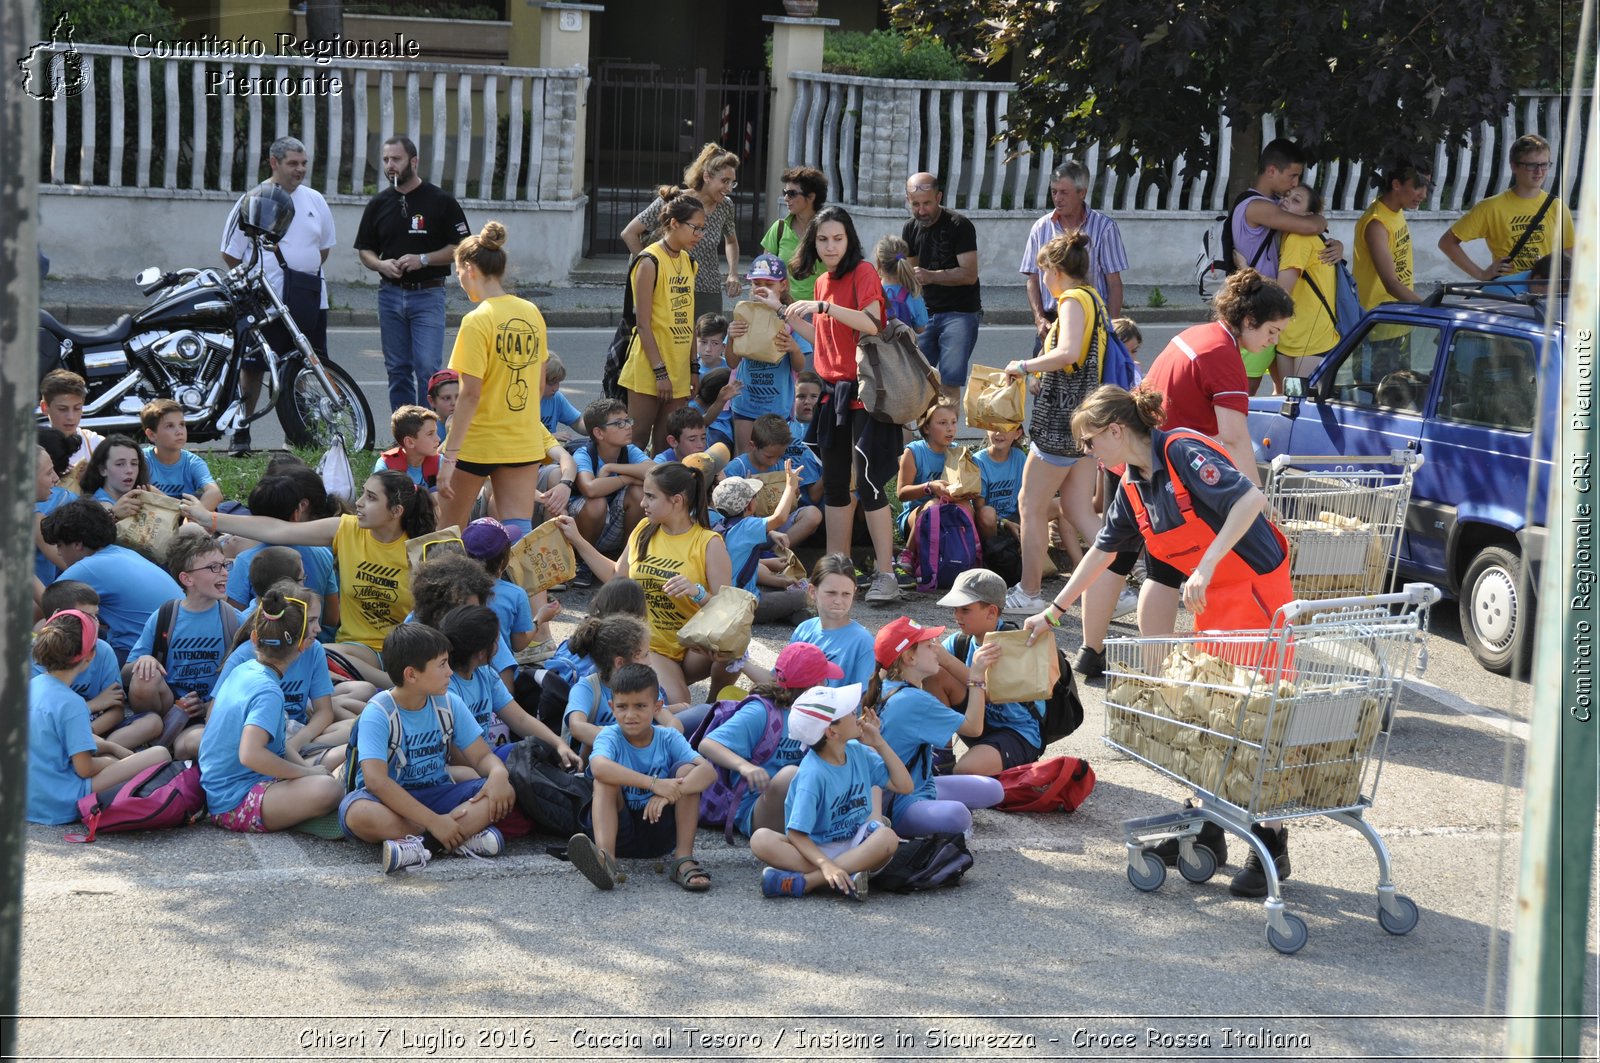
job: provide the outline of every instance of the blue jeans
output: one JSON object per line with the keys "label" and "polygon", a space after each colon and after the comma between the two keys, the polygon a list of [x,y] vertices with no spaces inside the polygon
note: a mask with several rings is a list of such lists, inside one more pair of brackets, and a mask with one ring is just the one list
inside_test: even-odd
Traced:
{"label": "blue jeans", "polygon": [[975,312],[943,312],[931,314],[927,327],[919,338],[919,345],[930,364],[938,368],[942,381],[946,386],[959,387],[966,383],[968,368],[976,342],[980,314]]}
{"label": "blue jeans", "polygon": [[380,284],[378,296],[380,331],[391,411],[410,404],[426,405],[427,383],[432,374],[438,370],[442,358],[445,327],[445,287],[411,291],[394,284]]}

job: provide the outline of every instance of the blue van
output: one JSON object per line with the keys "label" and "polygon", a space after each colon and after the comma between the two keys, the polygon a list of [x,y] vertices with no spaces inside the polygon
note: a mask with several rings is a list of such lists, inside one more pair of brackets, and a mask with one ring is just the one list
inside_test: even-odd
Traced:
{"label": "blue van", "polygon": [[1414,449],[1425,459],[1416,473],[1406,529],[1398,548],[1402,577],[1429,580],[1457,598],[1465,644],[1485,668],[1506,675],[1520,651],[1525,662],[1531,654],[1533,592],[1543,551],[1557,389],[1538,385],[1559,380],[1561,328],[1545,343],[1543,303],[1529,296],[1495,298],[1471,287],[1442,288],[1422,304],[1386,304],[1371,311],[1310,378],[1287,381],[1284,396],[1250,399],[1249,428],[1258,461],[1265,463],[1280,454],[1388,457],[1395,450]]}

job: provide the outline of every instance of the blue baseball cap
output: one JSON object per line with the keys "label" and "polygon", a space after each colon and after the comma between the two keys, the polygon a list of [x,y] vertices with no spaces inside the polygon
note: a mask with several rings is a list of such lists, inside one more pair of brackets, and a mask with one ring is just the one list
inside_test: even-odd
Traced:
{"label": "blue baseball cap", "polygon": [[783,281],[787,279],[787,272],[785,264],[778,256],[768,253],[764,253],[755,257],[745,278],[752,281],[757,280]]}

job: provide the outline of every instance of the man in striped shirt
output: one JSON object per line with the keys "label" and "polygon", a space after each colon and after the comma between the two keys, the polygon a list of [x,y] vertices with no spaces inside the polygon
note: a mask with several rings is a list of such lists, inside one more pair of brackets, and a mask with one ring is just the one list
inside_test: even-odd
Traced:
{"label": "man in striped shirt", "polygon": [[1054,209],[1032,225],[1019,270],[1026,278],[1028,296],[1037,332],[1035,353],[1055,317],[1056,309],[1043,292],[1037,258],[1040,249],[1053,237],[1075,230],[1084,230],[1090,239],[1090,282],[1099,290],[1111,318],[1120,317],[1123,300],[1123,287],[1120,273],[1128,267],[1126,252],[1116,222],[1108,216],[1087,206],[1090,189],[1090,176],[1086,167],[1076,160],[1069,159],[1052,171],[1049,189]]}

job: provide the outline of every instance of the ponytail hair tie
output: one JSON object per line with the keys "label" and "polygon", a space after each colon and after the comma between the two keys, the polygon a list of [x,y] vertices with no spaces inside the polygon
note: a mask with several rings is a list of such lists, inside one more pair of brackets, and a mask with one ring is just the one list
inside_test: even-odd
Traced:
{"label": "ponytail hair tie", "polygon": [[898,262],[903,260],[907,257],[903,254],[896,254],[894,257],[894,261]]}
{"label": "ponytail hair tie", "polygon": [[261,609],[261,616],[265,619],[272,621],[277,621],[282,620],[286,612],[287,606],[283,606],[277,614],[268,613],[263,606]]}

